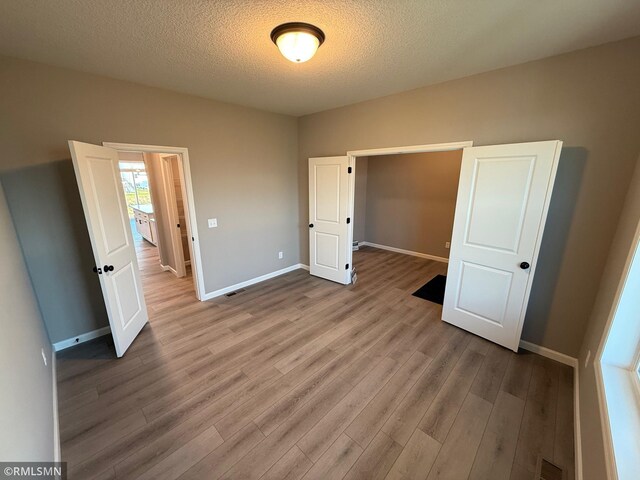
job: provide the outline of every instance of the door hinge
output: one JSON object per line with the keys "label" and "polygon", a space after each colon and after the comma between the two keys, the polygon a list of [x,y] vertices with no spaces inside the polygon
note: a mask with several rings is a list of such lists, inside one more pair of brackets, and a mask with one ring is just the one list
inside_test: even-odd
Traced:
{"label": "door hinge", "polygon": [[348,262],[345,266],[345,269],[348,270],[349,269],[349,265]]}
{"label": "door hinge", "polygon": [[352,223],[351,222],[351,221],[350,217],[347,217],[346,222],[348,224]]}
{"label": "door hinge", "polygon": [[191,238],[194,243],[195,239],[195,238],[192,236]]}
{"label": "door hinge", "polygon": [[177,227],[178,228],[180,228],[180,224],[178,222]]}
{"label": "door hinge", "polygon": [[348,169],[348,173],[351,174],[352,172],[352,167],[349,166]]}

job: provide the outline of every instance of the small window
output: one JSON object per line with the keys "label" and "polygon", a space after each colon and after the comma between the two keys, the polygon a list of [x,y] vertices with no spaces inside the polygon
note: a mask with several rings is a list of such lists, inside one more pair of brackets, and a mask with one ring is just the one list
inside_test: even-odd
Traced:
{"label": "small window", "polygon": [[129,218],[133,218],[134,216],[132,207],[138,207],[146,205],[151,205],[151,197],[148,176],[146,171],[144,162],[123,162],[119,162],[121,178],[128,209]]}

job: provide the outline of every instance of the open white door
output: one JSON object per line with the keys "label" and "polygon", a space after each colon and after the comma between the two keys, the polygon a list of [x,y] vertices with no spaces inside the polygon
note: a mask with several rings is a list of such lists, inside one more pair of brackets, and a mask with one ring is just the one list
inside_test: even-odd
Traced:
{"label": "open white door", "polygon": [[68,141],[84,211],[109,320],[117,356],[121,357],[147,322],[148,318],[132,235],[128,218],[123,188],[119,172],[117,151],[110,148],[73,141]]}
{"label": "open white door", "polygon": [[321,277],[338,283],[347,284],[351,282],[351,272],[348,263],[348,252],[350,248],[348,234],[349,223],[348,212],[349,207],[348,156],[339,156],[337,157],[309,158],[309,215],[310,249],[310,273],[315,276]]}
{"label": "open white door", "polygon": [[176,154],[161,156],[162,174],[164,186],[164,191],[165,205],[168,216],[167,222],[171,228],[171,246],[175,265],[176,277],[182,277],[186,276],[186,270],[178,209],[176,195],[176,189],[175,178],[173,172],[173,162],[180,163]]}
{"label": "open white door", "polygon": [[442,317],[445,321],[517,352],[524,320],[562,143],[561,140],[529,143],[465,148],[463,153]]}

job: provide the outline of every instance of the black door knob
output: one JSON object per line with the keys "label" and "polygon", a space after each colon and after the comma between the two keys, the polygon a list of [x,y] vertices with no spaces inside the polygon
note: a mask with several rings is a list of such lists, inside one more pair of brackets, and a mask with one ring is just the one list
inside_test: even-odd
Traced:
{"label": "black door knob", "polygon": [[92,270],[93,270],[93,272],[98,274],[102,274],[102,269],[98,267],[94,266]]}
{"label": "black door knob", "polygon": [[114,269],[113,265],[105,265],[103,268],[104,271],[107,272],[113,271]]}
{"label": "black door knob", "polygon": [[520,268],[522,269],[526,269],[525,270],[529,268],[530,266],[531,265],[527,262],[523,262],[520,264]]}
{"label": "black door knob", "polygon": [[312,222],[310,225],[309,223],[309,228],[313,228],[314,226],[314,225]]}

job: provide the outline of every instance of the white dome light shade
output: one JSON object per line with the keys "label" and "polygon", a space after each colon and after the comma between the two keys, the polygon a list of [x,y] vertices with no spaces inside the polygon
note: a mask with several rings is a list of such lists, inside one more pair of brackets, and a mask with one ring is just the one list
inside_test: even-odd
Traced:
{"label": "white dome light shade", "polygon": [[319,29],[313,25],[296,22],[281,25],[275,28],[271,33],[271,39],[278,47],[283,56],[294,63],[299,63],[306,62],[314,56],[317,50],[324,40],[324,33]]}

